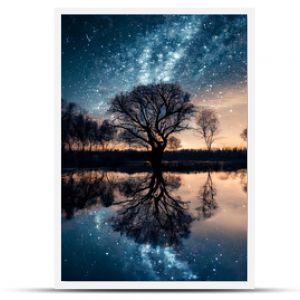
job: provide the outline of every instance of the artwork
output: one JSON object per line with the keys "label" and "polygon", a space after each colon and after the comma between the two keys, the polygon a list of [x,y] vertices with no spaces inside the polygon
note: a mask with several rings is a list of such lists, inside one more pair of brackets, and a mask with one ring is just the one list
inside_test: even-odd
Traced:
{"label": "artwork", "polygon": [[247,188],[248,66],[247,14],[62,14],[60,18],[61,42],[61,137],[60,281],[66,282],[248,282],[248,205]]}

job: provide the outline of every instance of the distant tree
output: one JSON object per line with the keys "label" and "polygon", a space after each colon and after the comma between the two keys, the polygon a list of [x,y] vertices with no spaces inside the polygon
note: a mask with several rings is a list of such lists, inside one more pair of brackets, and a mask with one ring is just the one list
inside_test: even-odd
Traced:
{"label": "distant tree", "polygon": [[106,120],[104,120],[100,126],[99,125],[97,136],[97,141],[100,143],[102,150],[107,150],[110,143],[116,136],[117,131],[115,127],[112,125],[110,121]]}
{"label": "distant tree", "polygon": [[82,113],[79,113],[75,118],[75,125],[76,123],[75,132],[75,139],[77,143],[77,150],[81,150],[82,151],[84,150],[84,146],[87,142],[88,138],[86,134],[86,130],[87,120],[86,115]]}
{"label": "distant tree", "polygon": [[212,145],[216,138],[215,137],[219,130],[219,122],[217,117],[213,109],[200,108],[200,111],[196,121],[198,126],[199,126],[199,131],[201,135],[201,136],[204,140],[208,150],[210,151],[212,147]]}
{"label": "distant tree", "polygon": [[188,93],[184,92],[178,84],[172,84],[163,83],[159,84],[143,85],[135,88],[130,92],[118,94],[112,101],[109,110],[113,115],[114,123],[116,127],[123,132],[122,137],[125,141],[131,144],[137,144],[151,149],[150,162],[154,168],[161,166],[162,158],[163,153],[167,146],[169,138],[172,134],[182,131],[189,128],[188,123],[195,110]]}
{"label": "distant tree", "polygon": [[84,129],[84,144],[88,145],[90,152],[92,149],[92,147],[97,141],[98,123],[94,120],[93,120],[88,117],[86,117]]}
{"label": "distant tree", "polygon": [[73,151],[75,146],[75,149],[82,151],[87,149],[91,151],[93,146],[100,145],[102,149],[107,150],[110,142],[116,137],[116,128],[107,120],[105,120],[99,125],[97,121],[91,118],[80,106],[76,104],[71,102],[69,103],[62,99],[61,117],[62,131],[62,149],[65,151]]}
{"label": "distant tree", "polygon": [[173,136],[169,138],[168,147],[168,149],[173,151],[181,147],[181,140]]}
{"label": "distant tree", "polygon": [[247,128],[245,128],[242,132],[240,136],[241,136],[241,138],[245,141],[247,141]]}
{"label": "distant tree", "polygon": [[198,215],[197,219],[199,220],[205,218],[210,218],[215,212],[218,206],[217,203],[216,199],[217,191],[211,177],[211,173],[210,170],[207,174],[207,178],[205,183],[201,189],[199,194],[200,198],[200,206],[196,208],[197,213],[198,211]]}
{"label": "distant tree", "polygon": [[74,103],[69,103],[62,99],[61,115],[62,137],[62,145],[65,150],[66,145],[68,145],[68,150],[72,152],[72,143],[75,138],[76,138],[77,126],[77,122],[76,118],[80,111],[80,109],[78,105]]}

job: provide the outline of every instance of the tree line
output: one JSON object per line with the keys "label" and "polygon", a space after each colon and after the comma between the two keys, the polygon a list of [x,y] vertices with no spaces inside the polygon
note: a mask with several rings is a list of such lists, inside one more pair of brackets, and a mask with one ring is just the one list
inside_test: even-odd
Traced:
{"label": "tree line", "polygon": [[69,103],[63,100],[62,101],[61,126],[62,126],[62,147],[64,151],[82,150],[86,150],[90,151],[94,148],[96,150],[108,150],[111,141],[116,138],[117,129],[106,119],[100,122],[91,118],[81,107],[74,103]]}
{"label": "tree line", "polygon": [[[150,161],[153,167],[158,167],[161,165],[163,154],[165,150],[174,150],[181,147],[181,141],[174,135],[186,130],[196,130],[205,143],[209,152],[211,149],[216,137],[220,130],[220,123],[214,110],[202,107],[196,108],[187,92],[183,91],[179,84],[167,83],[143,85],[135,87],[132,91],[118,94],[110,102],[109,112],[111,122],[107,119],[101,122],[94,120],[90,117],[76,104],[62,101],[62,141],[63,149],[72,151],[75,144],[77,150],[87,150],[98,149],[105,150],[114,141],[124,142],[128,145],[145,148],[150,151]],[[247,139],[247,128],[241,133],[241,137],[245,142]],[[195,118],[197,127],[192,129],[190,119]]]}

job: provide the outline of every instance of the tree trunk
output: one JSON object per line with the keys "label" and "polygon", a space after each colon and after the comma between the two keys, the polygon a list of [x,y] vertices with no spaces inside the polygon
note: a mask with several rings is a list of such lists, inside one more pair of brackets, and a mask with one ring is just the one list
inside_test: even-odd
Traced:
{"label": "tree trunk", "polygon": [[150,160],[151,166],[155,169],[161,169],[162,167],[162,166],[163,148],[157,147],[159,148],[152,148],[151,151],[150,156]]}
{"label": "tree trunk", "polygon": [[69,140],[68,142],[68,147],[70,152],[74,151],[73,150],[72,147],[72,144]]}

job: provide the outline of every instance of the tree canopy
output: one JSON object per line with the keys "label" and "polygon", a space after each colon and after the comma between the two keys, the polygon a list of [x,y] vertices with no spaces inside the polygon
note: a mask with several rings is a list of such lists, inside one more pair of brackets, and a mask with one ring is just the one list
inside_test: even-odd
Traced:
{"label": "tree canopy", "polygon": [[210,151],[212,147],[212,145],[216,138],[215,137],[218,132],[219,128],[219,121],[214,110],[206,108],[200,108],[200,111],[196,121],[198,126],[199,126],[199,131],[201,136],[204,140],[208,150]]}
{"label": "tree canopy", "polygon": [[188,122],[195,111],[194,105],[190,102],[190,95],[182,90],[178,84],[162,83],[158,84],[142,85],[135,88],[130,92],[119,94],[112,99],[109,111],[112,113],[115,126],[121,131],[121,137],[129,143],[140,145],[151,149],[154,157],[159,161],[163,152],[167,146],[169,138],[172,134],[182,131],[189,128]]}

